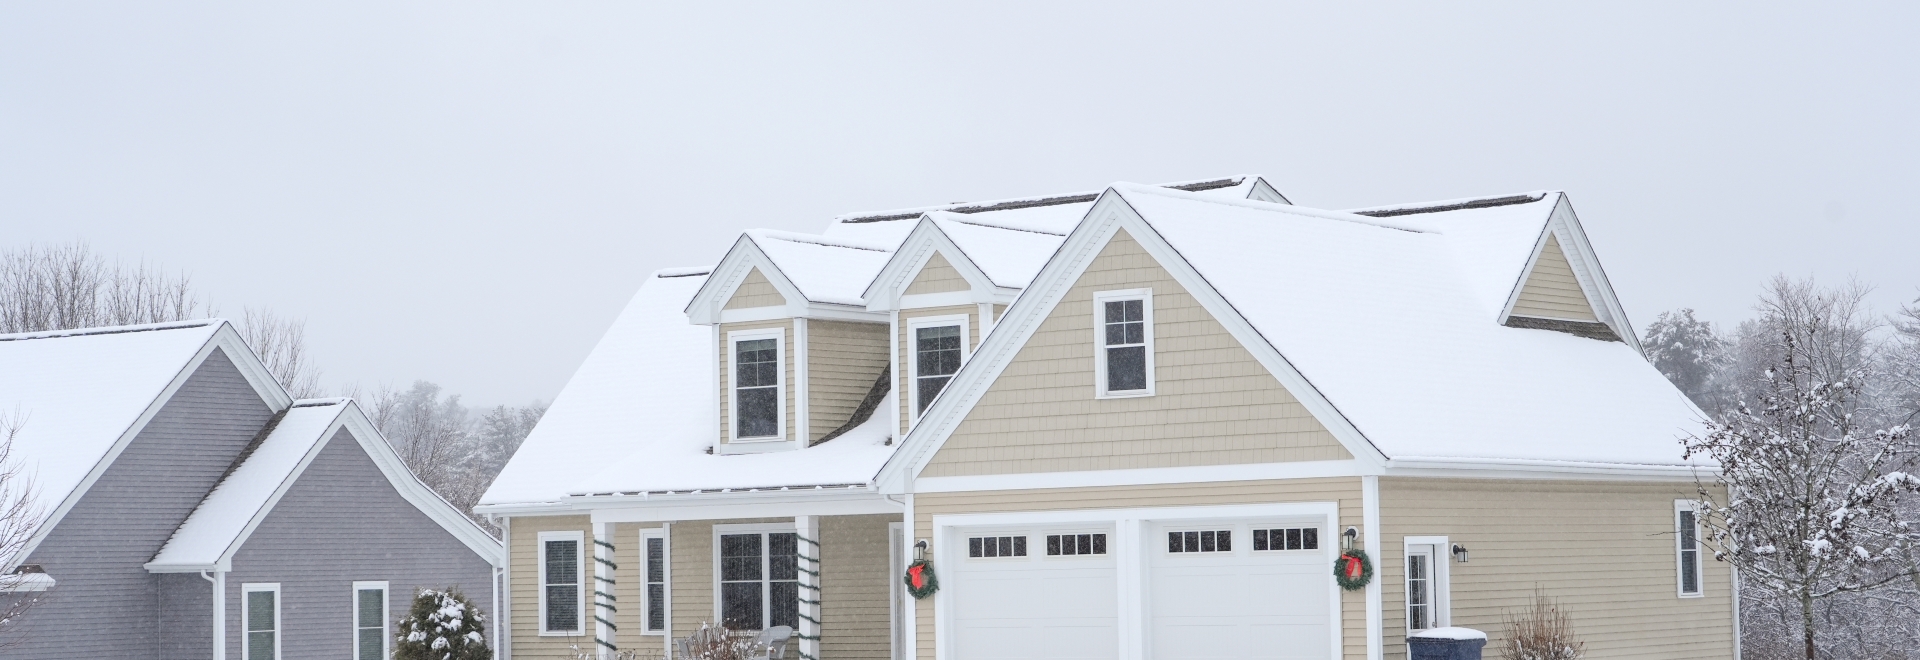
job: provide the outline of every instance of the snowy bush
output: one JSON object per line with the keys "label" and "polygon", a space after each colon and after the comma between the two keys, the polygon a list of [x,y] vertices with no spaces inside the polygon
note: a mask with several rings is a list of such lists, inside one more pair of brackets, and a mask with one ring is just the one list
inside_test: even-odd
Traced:
{"label": "snowy bush", "polygon": [[767,648],[757,643],[753,636],[732,631],[721,625],[711,625],[703,622],[701,628],[686,639],[687,656],[688,660],[750,660],[766,657]]}
{"label": "snowy bush", "polygon": [[1541,590],[1536,590],[1531,602],[1518,610],[1508,612],[1505,617],[1504,641],[1501,647],[1501,656],[1506,660],[1578,660],[1584,656],[1584,648],[1573,630],[1569,616]]}
{"label": "snowy bush", "polygon": [[397,622],[397,636],[393,659],[398,660],[491,660],[493,654],[486,641],[484,613],[458,592],[450,589],[446,591],[423,590],[415,600],[409,613]]}

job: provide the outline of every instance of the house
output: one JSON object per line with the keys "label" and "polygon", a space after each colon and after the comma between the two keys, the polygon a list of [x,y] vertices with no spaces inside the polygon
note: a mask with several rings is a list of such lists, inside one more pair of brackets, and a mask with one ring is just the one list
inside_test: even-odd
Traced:
{"label": "house", "polygon": [[[1592,658],[1723,658],[1736,655],[1734,586],[1728,566],[1702,560],[1691,510],[1696,477],[1713,469],[1682,460],[1679,439],[1700,429],[1701,413],[1649,365],[1566,195],[1548,192],[1338,211],[1297,207],[1259,176],[1156,186],[1119,184],[1091,193],[841,216],[819,235],[748,230],[710,267],[659,271],[647,280],[477,507],[505,525],[509,553],[506,645],[515,658],[562,657],[571,646],[669,656],[671,641],[713,621],[744,630],[794,626],[797,658],[1404,658],[1407,633],[1452,625],[1500,633],[1503,614],[1544,588],[1570,612]],[[1348,591],[1334,575],[1348,547],[1370,558],[1372,580]],[[903,585],[909,562],[930,561],[938,590],[918,600]]]}
{"label": "house", "polygon": [[35,483],[36,531],[6,563],[9,574],[34,576],[8,582],[10,599],[38,598],[0,647],[3,658],[127,658],[245,660],[319,657],[386,658],[391,650],[394,624],[420,588],[457,588],[491,613],[502,550],[497,540],[414,478],[355,403],[348,399],[292,400],[228,323],[213,320],[0,336],[0,411],[13,429],[12,456]]}

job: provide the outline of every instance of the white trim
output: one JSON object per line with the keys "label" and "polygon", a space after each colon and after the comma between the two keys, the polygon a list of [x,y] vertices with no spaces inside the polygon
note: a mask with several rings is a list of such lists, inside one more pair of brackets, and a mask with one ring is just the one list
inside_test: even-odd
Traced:
{"label": "white trim", "polygon": [[[928,214],[923,214],[862,294],[870,311],[897,311],[904,308],[953,305],[999,300],[1006,296],[984,271],[960,248]],[[965,291],[907,295],[906,291],[935,253],[939,253],[968,283],[969,289]]]}
{"label": "white trim", "polygon": [[212,660],[225,660],[228,648],[228,642],[226,633],[228,614],[226,604],[225,572],[202,571],[200,575],[212,584],[211,612],[212,630]]}
{"label": "white trim", "polygon": [[[960,335],[961,365],[964,365],[972,356],[970,324],[971,319],[969,314],[957,314],[908,318],[906,332],[909,343],[907,352],[906,387],[909,401],[907,411],[910,425],[918,421],[920,406],[919,406],[917,331],[922,328],[941,327],[958,327]],[[951,385],[953,375],[948,377]]]}
{"label": "white trim", "polygon": [[[666,616],[670,610],[666,604],[671,600],[670,576],[671,558],[668,548],[666,527],[642,528],[638,533],[640,604],[640,635],[666,635],[671,627],[671,620]],[[647,592],[652,583],[647,579],[653,564],[647,542],[651,539],[661,539],[662,604],[661,609],[663,629],[648,629],[652,605]]]}
{"label": "white trim", "polygon": [[665,554],[668,564],[665,573],[666,594],[665,603],[665,615],[664,619],[666,638],[664,657],[668,660],[672,660],[674,651],[671,641],[674,622],[672,603],[673,581],[673,574],[671,560],[673,551],[672,536],[673,521],[662,522],[660,529],[665,541]]}
{"label": "white trim", "polygon": [[[1093,292],[1093,303],[1095,399],[1126,398],[1153,396],[1155,392],[1155,335],[1153,307],[1153,293],[1151,288],[1130,289]],[[1144,372],[1145,386],[1142,390],[1108,391],[1108,367],[1106,333],[1104,311],[1105,303],[1136,301],[1142,302],[1144,346]]]}
{"label": "white trim", "polygon": [[656,522],[753,518],[781,518],[802,515],[829,515],[897,514],[902,510],[899,505],[865,488],[830,490],[798,489],[787,491],[728,493],[714,492],[693,494],[614,496],[588,500],[617,500],[623,507],[610,503],[587,510],[593,522]]}
{"label": "white trim", "polygon": [[782,523],[712,524],[710,535],[712,596],[713,600],[713,623],[724,622],[721,555],[722,549],[721,537],[725,535],[741,535],[756,534],[760,536],[761,570],[760,584],[762,621],[756,630],[765,630],[772,617],[771,588],[772,579],[770,573],[770,533],[797,533],[795,523]]}
{"label": "white trim", "polygon": [[250,656],[251,645],[249,637],[254,631],[249,620],[251,611],[248,594],[269,592],[274,594],[273,630],[274,648],[273,659],[278,660],[283,657],[282,651],[284,631],[282,623],[283,596],[280,583],[242,583],[241,622],[241,649],[242,660],[255,660]]}
{"label": "white trim", "polygon": [[[500,567],[499,581],[496,585],[496,592],[493,633],[493,647],[502,660],[512,660],[512,583],[513,566],[504,562]],[[501,517],[496,519],[501,530],[501,541],[504,547],[511,547],[513,535],[512,528],[512,517]]]}
{"label": "white trim", "polygon": [[617,644],[613,621],[617,607],[612,601],[618,589],[613,567],[614,544],[618,540],[613,533],[615,525],[603,522],[591,522],[590,576],[589,593],[593,606],[594,630],[596,657],[605,660],[613,660],[616,649],[611,649],[599,643]]}
{"label": "white trim", "polygon": [[[1361,530],[1363,550],[1377,563],[1381,556],[1379,534],[1381,527],[1380,498],[1378,476],[1361,476],[1362,490],[1362,526]],[[1384,623],[1382,587],[1379,575],[1382,567],[1376,565],[1376,578],[1365,587],[1366,645],[1367,659],[1372,660],[1384,660]],[[1337,534],[1345,531],[1340,529]]]}
{"label": "white trim", "polygon": [[[919,540],[917,536],[917,522],[914,505],[916,497],[911,492],[903,495],[904,546],[902,552],[901,566],[908,566],[915,558],[915,547]],[[902,654],[902,660],[908,658],[919,659],[917,612],[917,599],[906,596],[904,610],[905,616],[905,628],[902,638],[908,647]],[[891,581],[899,588],[904,588],[904,573],[890,576]],[[929,546],[933,542],[929,536]]]}
{"label": "white trim", "polygon": [[360,591],[378,589],[381,593],[381,611],[379,617],[381,646],[379,658],[389,658],[391,654],[391,615],[392,610],[391,594],[388,581],[356,581],[352,583],[351,600],[353,627],[353,652],[356,659],[361,656],[361,630],[366,627],[360,619]]}
{"label": "white trim", "polygon": [[809,395],[811,391],[808,370],[809,355],[808,338],[808,323],[806,318],[797,318],[793,320],[795,352],[793,370],[795,375],[794,380],[794,434],[793,439],[794,449],[803,449],[807,447],[811,437],[809,413]]}
{"label": "white trim", "polygon": [[[900,311],[896,309],[889,312],[889,350],[888,357],[890,380],[890,386],[896,393],[904,387],[905,368],[900,359],[901,337],[903,330],[900,324]],[[897,393],[887,412],[890,423],[888,430],[888,438],[900,438],[904,436],[903,431],[905,420],[899,400]]]}
{"label": "white trim", "polygon": [[[1699,541],[1701,525],[1699,519],[1700,502],[1696,500],[1676,499],[1674,503],[1673,516],[1675,576],[1676,598],[1686,599],[1701,598],[1705,597],[1705,566],[1703,561],[1704,551]],[[1685,548],[1682,540],[1679,515],[1683,512],[1690,512],[1694,514],[1694,531],[1693,565],[1697,591],[1689,592],[1684,589],[1684,572],[1686,567]]]}
{"label": "white trim", "polygon": [[978,297],[973,291],[951,291],[937,293],[902,295],[898,307],[903,310],[939,307],[969,305],[977,303]]}
{"label": "white trim", "polygon": [[[584,636],[587,613],[585,597],[588,577],[585,564],[585,534],[578,530],[546,531],[538,533],[536,559],[537,563],[536,582],[538,602],[539,635],[543,637],[554,636]],[[576,628],[558,630],[550,628],[547,620],[548,613],[547,543],[553,541],[570,541],[575,542],[576,612]]]}
{"label": "white trim", "polygon": [[1329,460],[1291,462],[1103,470],[934,477],[921,477],[913,481],[913,492],[930,493],[1153,485],[1231,481],[1268,480],[1359,476],[1367,472],[1365,465],[1353,460]]}
{"label": "white trim", "polygon": [[[1115,604],[1121,659],[1144,660],[1148,654],[1146,629],[1151,625],[1145,604],[1146,555],[1155,544],[1141,544],[1149,523],[1212,519],[1286,518],[1317,521],[1329,529],[1336,529],[1340,518],[1338,502],[1299,502],[1258,504],[989,513],[945,514],[933,516],[932,542],[934,554],[960,547],[956,542],[980,528],[1041,525],[1110,525],[1115,532],[1107,547],[1115,563],[1119,601]],[[957,652],[951,648],[954,610],[949,589],[935,592],[935,660],[958,660]],[[1328,602],[1331,660],[1342,658],[1341,619],[1341,589],[1329,574],[1326,580]],[[1332,544],[1323,544],[1322,550],[1331,561],[1338,547]]]}
{"label": "white trim", "polygon": [[908,544],[904,532],[905,522],[888,522],[888,570],[887,575],[889,610],[889,659],[894,660],[908,660],[904,654],[910,645],[904,637],[905,619],[905,601],[909,597],[903,593],[904,585],[901,579],[907,565],[903,550]]}
{"label": "white trim", "polygon": [[[785,442],[789,437],[787,426],[787,391],[788,385],[786,374],[788,357],[785,346],[787,327],[781,327],[731,331],[726,332],[727,387],[729,411],[728,442],[723,444],[723,454],[730,449],[724,445]],[[774,339],[776,350],[776,379],[775,390],[777,409],[776,416],[778,432],[775,436],[751,436],[744,441],[739,434],[741,425],[739,414],[737,346],[742,341]],[[735,451],[751,451],[736,447]]]}
{"label": "white trim", "polygon": [[[1431,616],[1435,628],[1451,626],[1450,607],[1450,579],[1451,545],[1447,536],[1405,536],[1403,540],[1403,560],[1413,552],[1413,546],[1427,546],[1430,564],[1429,584]],[[1402,570],[1403,583],[1410,577]],[[1409,619],[1407,629],[1411,632],[1418,632],[1411,628]],[[1403,598],[1409,592],[1403,587]],[[1410,613],[1402,611],[1410,617]]]}

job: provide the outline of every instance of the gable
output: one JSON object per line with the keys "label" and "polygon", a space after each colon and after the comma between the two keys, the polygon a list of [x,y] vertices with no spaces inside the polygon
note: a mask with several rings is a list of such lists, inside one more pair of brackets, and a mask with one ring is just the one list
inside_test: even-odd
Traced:
{"label": "gable", "polygon": [[787,300],[758,268],[753,268],[736,289],[722,309],[738,309],[764,307],[783,306],[787,304]]}
{"label": "gable", "polygon": [[[1136,241],[1123,228],[1113,235],[920,472],[925,477],[1352,459],[1352,455],[1222,324]],[[1094,399],[1093,294],[1099,291],[1139,288],[1153,289],[1155,396],[1119,399]]]}
{"label": "gable", "polygon": [[958,270],[939,252],[935,251],[916,275],[905,291],[905,295],[966,291],[971,288],[969,284]]}
{"label": "gable", "polygon": [[1549,234],[1545,244],[1514,303],[1512,315],[1530,317],[1594,322],[1598,319],[1555,235]]}

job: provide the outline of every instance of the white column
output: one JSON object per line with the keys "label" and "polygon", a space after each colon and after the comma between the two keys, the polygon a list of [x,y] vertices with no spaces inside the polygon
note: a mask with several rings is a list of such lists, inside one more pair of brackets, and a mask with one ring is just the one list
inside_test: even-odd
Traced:
{"label": "white column", "polygon": [[793,440],[797,449],[803,449],[809,446],[811,437],[810,418],[809,350],[808,323],[806,318],[795,318],[794,323],[794,341],[795,345],[794,368],[795,379],[794,388],[795,412],[794,435]]}
{"label": "white column", "polygon": [[613,557],[614,551],[612,523],[592,522],[594,567],[593,593],[595,628],[595,644],[597,648],[597,657],[606,660],[614,659],[617,649],[615,634],[617,629],[613,622],[617,607],[614,594],[615,582]]}
{"label": "white column", "polygon": [[226,634],[225,571],[213,571],[210,576],[207,572],[202,572],[201,576],[212,584],[212,660],[225,660],[227,643]]}
{"label": "white column", "polygon": [[820,623],[822,595],[820,573],[821,546],[819,542],[819,516],[796,516],[794,521],[796,532],[799,538],[797,545],[799,616],[799,657],[805,660],[819,660],[822,629]]}
{"label": "white column", "polygon": [[1112,548],[1117,552],[1118,589],[1120,597],[1117,605],[1120,640],[1119,657],[1125,660],[1144,660],[1149,657],[1146,634],[1147,620],[1145,602],[1146,597],[1147,553],[1144,521],[1137,519],[1121,519],[1116,521]]}
{"label": "white column", "polygon": [[1383,621],[1381,579],[1384,572],[1380,564],[1381,558],[1379,493],[1377,476],[1362,476],[1363,500],[1363,549],[1375,565],[1375,577],[1366,588],[1367,656],[1370,660],[1383,660]]}
{"label": "white column", "polygon": [[[901,596],[905,601],[901,612],[906,619],[902,622],[905,651],[900,657],[906,659],[920,660],[917,631],[917,600],[903,591]],[[905,493],[904,498],[904,512],[905,532],[901,551],[905,554],[900,566],[910,566],[915,559],[915,544],[918,542],[913,493]],[[894,574],[891,578],[894,590],[903,589],[904,574]]]}

